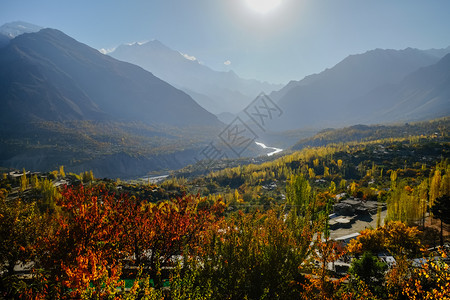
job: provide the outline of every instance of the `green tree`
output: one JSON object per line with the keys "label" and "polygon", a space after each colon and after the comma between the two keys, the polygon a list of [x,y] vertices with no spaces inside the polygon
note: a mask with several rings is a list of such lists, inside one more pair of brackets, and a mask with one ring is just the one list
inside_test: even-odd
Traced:
{"label": "green tree", "polygon": [[94,176],[92,170],[90,171],[85,171],[85,172],[81,174],[83,184],[84,183],[92,182],[94,180]]}
{"label": "green tree", "polygon": [[443,223],[450,224],[450,199],[449,195],[445,195],[435,199],[433,206],[432,205],[431,210],[434,216],[435,217],[440,219],[440,245],[443,246]]}
{"label": "green tree", "polygon": [[[210,230],[205,245],[188,270],[196,270],[194,281],[201,291],[211,291],[214,299],[299,299],[300,283],[303,278],[301,271],[302,265],[306,258],[311,242],[312,233],[308,227],[294,227],[280,219],[274,210],[264,213],[257,212],[249,214],[239,213],[232,216],[219,225],[218,230]],[[203,299],[210,299],[210,296]]]}
{"label": "green tree", "polygon": [[306,208],[310,205],[312,200],[311,187],[308,181],[304,178],[303,174],[299,174],[301,175],[291,176],[286,188],[286,203],[291,207],[291,211],[293,212],[295,216],[305,215],[307,211]]}
{"label": "green tree", "polygon": [[387,263],[382,262],[375,256],[369,252],[364,252],[361,258],[357,259],[353,261],[349,270],[353,280],[358,279],[362,280],[368,287],[372,293],[379,296],[383,296],[384,292],[384,288],[383,285],[385,273],[388,269]]}
{"label": "green tree", "polygon": [[439,197],[441,194],[440,187],[441,189],[441,172],[438,167],[435,171],[433,176],[430,181],[429,194],[429,200],[430,206],[431,208],[434,204],[435,199]]}
{"label": "green tree", "polygon": [[56,208],[56,206],[55,201],[60,197],[60,193],[59,193],[57,188],[54,186],[52,181],[48,179],[44,178],[39,184],[37,188],[38,191],[42,198],[41,199],[38,203],[39,208],[43,212],[53,212]]}

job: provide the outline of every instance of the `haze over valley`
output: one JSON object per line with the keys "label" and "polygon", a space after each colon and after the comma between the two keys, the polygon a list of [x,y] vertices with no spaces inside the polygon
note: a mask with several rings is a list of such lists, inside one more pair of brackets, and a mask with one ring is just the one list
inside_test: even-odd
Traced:
{"label": "haze over valley", "polygon": [[[218,146],[227,158],[237,158],[243,155],[264,155],[264,149],[253,143],[245,152],[236,151],[226,141],[218,139],[226,126],[232,123],[236,116],[245,123],[255,142],[264,142],[268,147],[289,148],[301,138],[305,138],[325,128],[354,125],[417,121],[442,117],[449,115],[450,77],[450,48],[423,50],[409,48],[402,50],[375,49],[359,54],[352,54],[337,64],[317,74],[310,75],[299,81],[291,81],[285,86],[241,78],[232,71],[215,71],[197,60],[170,48],[157,41],[121,45],[106,54],[79,42],[57,29],[49,29],[23,22],[14,22],[3,25],[0,29],[3,45],[0,49],[1,81],[1,125],[3,145],[0,157],[3,166],[18,168],[24,167],[44,171],[64,164],[68,170],[92,169],[101,176],[128,177],[143,175],[149,172],[177,169],[202,159],[200,151],[212,141],[218,140]],[[255,100],[262,91],[279,108],[279,117],[269,115],[270,111]],[[253,116],[268,118],[263,128]],[[237,147],[247,148],[248,144]]]}
{"label": "haze over valley", "polygon": [[225,0],[118,1],[2,0],[0,4],[0,299],[53,299],[262,300],[335,300],[448,299],[450,294],[450,24],[450,0],[369,1],[353,0]]}

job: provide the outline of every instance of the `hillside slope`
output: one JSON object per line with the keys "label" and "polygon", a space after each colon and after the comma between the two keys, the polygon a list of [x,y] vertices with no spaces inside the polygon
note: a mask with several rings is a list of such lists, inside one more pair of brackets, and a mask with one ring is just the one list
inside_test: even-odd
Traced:
{"label": "hillside slope", "polygon": [[198,105],[191,97],[137,66],[119,61],[100,53],[96,50],[76,41],[58,30],[44,29],[36,33],[23,34],[14,39],[4,48],[0,49],[0,118],[4,121],[49,120],[101,120],[108,119],[144,122],[148,124],[162,124],[178,126],[193,125],[219,125],[217,118]]}
{"label": "hillside slope", "polygon": [[55,29],[44,29],[34,33],[24,33],[10,40],[6,46],[0,49],[0,166],[32,169],[38,171],[50,171],[63,164],[68,171],[94,170],[96,176],[119,177],[125,178],[142,175],[152,171],[180,168],[194,161],[194,157],[221,129],[223,125],[218,119],[195,102],[190,96],[135,65],[119,61],[75,40]]}
{"label": "hillside slope", "polygon": [[[431,54],[426,51],[408,48],[404,50],[386,50],[376,49],[362,54],[349,56],[332,68],[317,74],[309,76],[298,82],[292,82],[283,89],[270,95],[278,103],[285,113],[274,126],[275,130],[301,128],[306,126],[320,128],[348,126],[365,120],[375,112],[368,107],[381,103],[376,109],[383,110],[389,109],[395,102],[382,100],[391,92],[391,86],[395,86],[400,83],[410,74],[425,66],[429,66],[438,62],[442,53]],[[382,119],[371,118],[369,122],[395,121],[395,116]],[[440,117],[433,114],[437,111],[430,110],[429,117]]]}

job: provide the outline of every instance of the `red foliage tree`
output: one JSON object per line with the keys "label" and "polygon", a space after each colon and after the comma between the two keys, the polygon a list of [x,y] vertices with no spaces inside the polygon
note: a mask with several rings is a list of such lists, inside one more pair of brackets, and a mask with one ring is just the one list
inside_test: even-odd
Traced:
{"label": "red foliage tree", "polygon": [[86,188],[82,186],[72,188],[67,188],[62,192],[62,196],[56,204],[63,210],[56,218],[54,223],[45,236],[41,238],[39,247],[41,251],[39,265],[50,272],[46,275],[52,283],[59,288],[53,290],[58,297],[68,296],[72,297],[91,296],[99,296],[110,291],[119,285],[118,280],[121,272],[120,261],[126,253],[120,249],[120,233],[123,231],[119,216],[120,212],[119,206],[122,199],[116,199],[115,195],[107,193],[101,186],[97,187]]}

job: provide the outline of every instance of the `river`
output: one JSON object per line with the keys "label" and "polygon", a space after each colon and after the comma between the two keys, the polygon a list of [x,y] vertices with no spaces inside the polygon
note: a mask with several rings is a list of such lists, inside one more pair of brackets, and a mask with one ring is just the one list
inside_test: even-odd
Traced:
{"label": "river", "polygon": [[271,156],[284,150],[280,148],[278,148],[267,146],[263,143],[259,142],[257,142],[255,141],[256,144],[264,149],[271,149],[274,151],[267,153],[267,156]]}
{"label": "river", "polygon": [[154,184],[160,183],[161,182],[165,180],[169,175],[161,175],[159,176],[149,176],[141,178],[140,179],[141,181],[148,182]]}

